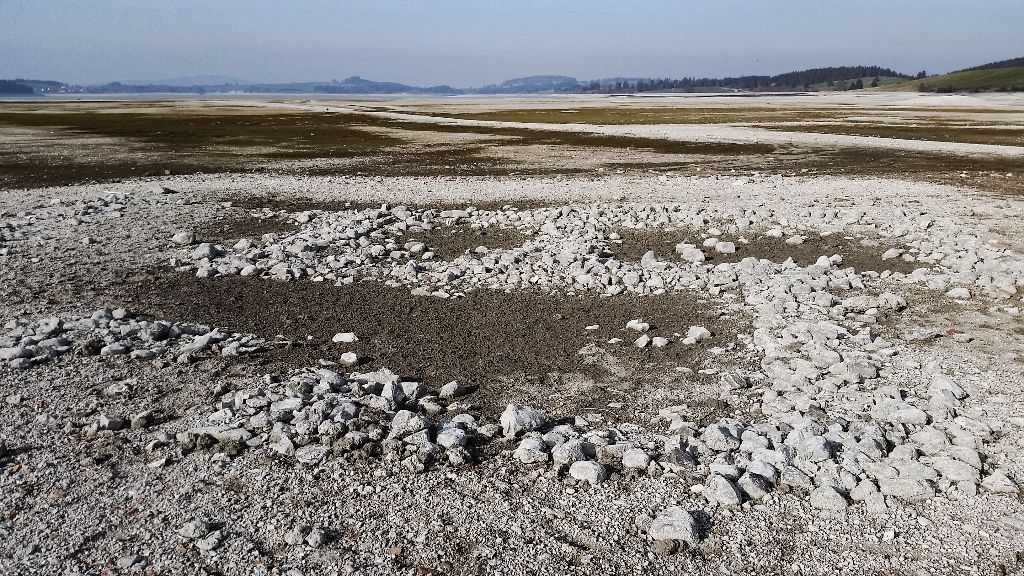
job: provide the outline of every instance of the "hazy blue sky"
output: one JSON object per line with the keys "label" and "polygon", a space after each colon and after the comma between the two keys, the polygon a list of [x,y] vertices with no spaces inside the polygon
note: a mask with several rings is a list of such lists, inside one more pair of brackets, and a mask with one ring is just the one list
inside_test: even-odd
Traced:
{"label": "hazy blue sky", "polygon": [[29,77],[82,83],[214,74],[255,81],[326,80],[354,75],[413,84],[481,85],[532,74],[567,74],[582,79],[618,76],[672,77],[766,74],[827,65],[878,64],[910,73],[923,69],[940,72],[1001,59],[1024,56],[1024,5],[1021,0],[619,0],[364,0],[360,1],[294,0],[0,0],[0,77]]}

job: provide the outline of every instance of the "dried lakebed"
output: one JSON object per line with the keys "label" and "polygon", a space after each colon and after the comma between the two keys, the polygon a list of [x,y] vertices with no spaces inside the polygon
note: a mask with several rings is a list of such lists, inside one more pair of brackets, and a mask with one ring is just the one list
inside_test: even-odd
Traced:
{"label": "dried lakebed", "polygon": [[[861,554],[820,551],[818,558],[853,572],[904,571],[915,562],[897,550],[936,523],[961,554],[922,562],[968,563],[994,570],[1017,562],[1020,514],[1019,417],[1004,417],[983,404],[987,383],[932,353],[935,339],[966,339],[960,333],[916,326],[913,293],[953,305],[982,300],[1011,318],[1020,314],[1024,258],[992,244],[949,219],[907,210],[894,219],[890,209],[746,210],[646,203],[551,206],[526,209],[439,209],[390,206],[274,213],[275,228],[237,226],[226,230],[182,229],[174,233],[171,265],[111,292],[113,310],[26,318],[7,323],[0,342],[6,403],[29,430],[5,435],[0,453],[10,487],[4,506],[16,516],[40,518],[70,546],[39,536],[26,521],[4,523],[5,545],[5,569],[100,570],[183,573],[480,572],[694,571],[813,568],[778,539],[820,529],[826,541],[839,521],[867,547]],[[115,508],[136,510],[147,520],[73,536],[56,511],[94,506],[90,488]],[[35,449],[48,433],[85,446],[76,458],[62,457],[61,469],[102,467],[106,475],[84,474],[80,488]],[[39,220],[28,215],[5,220],[5,249],[16,253]],[[77,379],[90,383],[36,410],[51,385]],[[758,556],[735,549],[750,534],[765,547]],[[113,494],[98,487],[124,475],[133,483]],[[133,210],[126,199],[95,210]],[[121,544],[92,547],[112,535]]]}

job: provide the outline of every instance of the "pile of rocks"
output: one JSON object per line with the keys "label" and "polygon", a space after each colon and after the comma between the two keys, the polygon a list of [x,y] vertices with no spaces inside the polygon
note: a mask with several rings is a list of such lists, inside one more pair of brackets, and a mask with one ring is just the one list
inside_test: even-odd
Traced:
{"label": "pile of rocks", "polygon": [[[133,201],[133,197],[127,194],[111,192],[104,196],[85,200],[79,200],[66,206],[71,209],[72,218],[78,223],[82,223],[99,219],[116,218],[121,218],[130,202]],[[51,205],[58,206],[63,205],[59,199],[55,199]]]}
{"label": "pile of rocks", "polygon": [[825,264],[773,275],[756,273],[765,263],[747,262],[733,278],[755,311],[752,344],[762,355],[760,372],[750,374],[726,373],[721,380],[721,397],[737,407],[747,403],[749,419],[727,418],[703,427],[688,419],[686,407],[669,407],[659,414],[670,432],[656,446],[642,436],[615,430],[577,434],[571,427],[559,426],[546,432],[531,427],[514,454],[520,461],[531,464],[551,462],[575,478],[598,484],[615,471],[678,474],[699,482],[693,488],[712,503],[729,506],[766,498],[776,489],[808,493],[813,507],[843,511],[851,501],[863,501],[870,512],[882,514],[897,503],[945,494],[951,497],[970,497],[979,491],[1017,493],[1018,485],[999,467],[1002,455],[986,451],[1003,425],[966,405],[968,392],[936,367],[928,367],[929,383],[892,382],[897,373],[890,365],[901,349],[875,334],[874,323],[907,307],[904,299],[892,293],[853,296],[840,300],[825,290],[830,285],[812,269],[829,270]]}
{"label": "pile of rocks", "polygon": [[169,357],[180,363],[190,363],[199,358],[213,356],[236,356],[257,352],[266,348],[267,342],[253,335],[225,332],[200,324],[167,322],[136,315],[124,309],[102,309],[87,317],[49,317],[36,320],[20,319],[10,321],[3,328],[8,332],[0,338],[0,359],[16,369],[27,369],[35,365],[69,353],[85,356],[125,356],[135,359],[148,359]]}
{"label": "pile of rocks", "polygon": [[432,395],[420,382],[404,381],[387,369],[364,373],[355,372],[345,375],[326,368],[301,369],[282,382],[268,375],[259,387],[225,393],[217,403],[205,426],[191,428],[176,435],[177,444],[187,449],[208,446],[229,454],[250,448],[263,448],[270,454],[288,458],[305,465],[316,465],[330,457],[343,456],[354,459],[380,457],[399,462],[411,471],[421,472],[437,463],[466,464],[472,460],[470,449],[473,444],[486,442],[498,435],[502,429],[494,424],[481,424],[466,411],[470,407],[457,399],[467,392],[460,384],[451,382]]}
{"label": "pile of rocks", "polygon": [[[674,408],[660,416],[669,423],[669,436],[654,436],[637,425],[590,431],[587,426],[551,425],[541,411],[511,406],[501,418],[506,437],[524,436],[512,454],[525,464],[551,463],[575,479],[596,484],[616,473],[677,474],[701,481],[694,489],[716,503],[729,505],[765,498],[774,489],[808,491],[813,506],[842,510],[852,501],[864,501],[872,511],[883,512],[895,502],[939,495],[968,496],[978,491],[1015,492],[1018,486],[998,468],[999,456],[985,451],[1000,426],[964,405],[968,392],[934,368],[931,383],[895,382],[891,362],[902,350],[876,334],[875,323],[906,308],[906,300],[894,293],[869,291],[870,284],[879,277],[916,282],[947,291],[950,283],[981,285],[991,295],[1009,298],[1024,281],[1023,259],[923,214],[905,214],[903,219],[875,218],[860,210],[806,211],[790,216],[764,207],[736,212],[676,205],[618,206],[602,205],[527,210],[420,210],[400,207],[329,213],[303,212],[304,229],[283,238],[265,236],[258,244],[245,239],[231,249],[207,244],[194,248],[185,267],[195,267],[199,276],[231,274],[346,283],[369,277],[413,288],[413,293],[446,297],[477,288],[510,290],[531,287],[562,293],[655,294],[670,290],[700,289],[713,296],[738,293],[755,318],[750,346],[763,356],[759,373],[726,375],[722,380],[722,397],[747,408],[747,415],[699,427]],[[757,230],[790,246],[802,243],[808,229],[826,233],[859,229],[903,242],[907,247],[885,251],[879,258],[921,262],[923,266],[912,274],[862,272],[842,265],[842,255],[823,255],[810,266],[753,258],[727,263],[708,262],[705,250],[731,254],[737,245],[719,239],[725,233],[742,236]],[[446,263],[435,258],[430,246],[403,238],[439,226],[516,226],[528,239],[522,246],[505,249],[478,248]],[[703,243],[676,245],[676,260],[664,260],[651,250],[637,262],[618,261],[611,250],[621,228],[702,230]],[[417,441],[429,438],[429,420],[406,415],[399,421]],[[668,339],[648,336],[641,320],[627,326],[639,332],[636,347],[667,345]],[[271,441],[285,452],[296,448],[279,433]],[[326,454],[326,446],[305,450],[312,462]],[[431,447],[405,445],[411,453],[434,454]],[[965,286],[958,286],[949,297],[964,297]],[[704,334],[697,332],[686,337],[695,342]]]}
{"label": "pile of rocks", "polygon": [[[762,412],[769,417],[752,425],[730,417],[702,427],[687,419],[688,407],[680,406],[662,409],[657,420],[668,424],[669,435],[653,435],[635,424],[580,433],[577,426],[562,424],[553,426],[542,412],[528,407],[510,406],[501,418],[506,437],[523,436],[513,454],[522,464],[547,464],[577,480],[596,486],[617,472],[626,477],[642,474],[652,476],[675,475],[692,482],[691,490],[706,497],[710,504],[728,506],[765,499],[775,490],[808,494],[811,506],[836,511],[846,510],[851,501],[864,503],[870,513],[883,514],[901,501],[913,501],[944,494],[953,498],[972,496],[980,489],[998,493],[1018,493],[1019,487],[982,452],[994,431],[983,421],[967,417],[947,418],[949,409],[966,395],[949,377],[937,375],[931,387],[933,394],[927,403],[936,408],[927,412],[916,407],[922,399],[903,396],[895,387],[864,393],[849,384],[837,392],[848,395],[834,413],[824,412],[824,401],[801,392],[782,394],[770,388],[763,392]],[[736,386],[737,376],[724,376],[724,386]],[[853,414],[855,406],[869,405],[865,413]]]}
{"label": "pile of rocks", "polygon": [[[0,257],[11,254],[14,243],[28,240],[28,230],[38,231],[40,227],[50,221],[69,221],[74,225],[78,225],[105,221],[123,217],[128,206],[137,199],[129,194],[109,192],[103,196],[69,202],[59,198],[54,198],[47,205],[11,214],[0,211]],[[86,245],[98,243],[99,239],[89,236],[85,236],[80,239]]]}
{"label": "pile of rocks", "polygon": [[[305,278],[346,284],[367,277],[415,288],[417,293],[447,296],[481,287],[506,290],[530,287],[559,292],[589,291],[612,295],[624,293],[645,294],[699,287],[714,292],[727,289],[744,267],[763,266],[769,261],[750,258],[737,263],[706,262],[705,249],[720,253],[735,253],[737,245],[717,238],[724,232],[740,236],[753,234],[779,238],[779,242],[791,245],[804,241],[802,235],[785,236],[793,231],[850,232],[850,228],[908,245],[880,253],[880,259],[897,257],[923,265],[905,278],[946,292],[952,284],[975,284],[994,296],[1010,298],[1024,282],[1024,259],[1010,250],[985,245],[978,236],[965,235],[951,223],[939,223],[925,216],[906,215],[903,220],[875,219],[857,210],[807,211],[790,215],[766,208],[732,211],[682,205],[595,205],[516,211],[410,209],[403,206],[358,211],[326,212],[310,211],[293,215],[304,227],[288,236],[266,235],[256,242],[245,238],[230,248],[207,243],[190,248],[185,258],[174,262],[179,268],[195,270],[198,276],[249,275],[285,280]],[[431,246],[408,238],[436,228],[456,226],[478,229],[494,226],[519,229],[528,239],[522,246],[507,248],[478,248],[450,261],[438,260]],[[684,229],[706,237],[700,246],[681,242],[667,261],[651,250],[638,262],[619,261],[611,251],[619,237],[615,229],[663,230]],[[842,255],[823,255],[816,264],[842,273],[833,286],[837,288],[860,286],[862,275],[850,268],[841,269]],[[792,261],[772,264],[768,272],[799,268]],[[904,276],[886,270],[881,276]]]}

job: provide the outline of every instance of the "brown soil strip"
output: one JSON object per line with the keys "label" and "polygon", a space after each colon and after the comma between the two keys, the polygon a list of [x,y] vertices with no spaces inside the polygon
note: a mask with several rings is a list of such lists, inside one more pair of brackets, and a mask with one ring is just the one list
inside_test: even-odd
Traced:
{"label": "brown soil strip", "polygon": [[825,124],[823,125],[804,125],[762,126],[777,131],[851,135],[885,138],[966,143],[1018,146],[1024,146],[1024,129],[1009,129],[978,127],[932,125],[914,126],[871,124]]}

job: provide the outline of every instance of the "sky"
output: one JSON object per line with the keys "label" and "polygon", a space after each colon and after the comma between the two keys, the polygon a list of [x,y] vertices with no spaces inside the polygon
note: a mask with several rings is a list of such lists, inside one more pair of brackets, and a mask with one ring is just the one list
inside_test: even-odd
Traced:
{"label": "sky", "polygon": [[353,76],[418,85],[482,86],[511,78],[542,74],[570,75],[582,80],[613,77],[713,77],[775,73],[833,65],[880,65],[908,73],[936,73],[1024,55],[1024,7],[1019,0],[367,0],[161,0],[0,0],[0,78],[49,79],[84,84],[112,81],[148,81],[185,76],[220,75],[255,82],[325,81]]}

